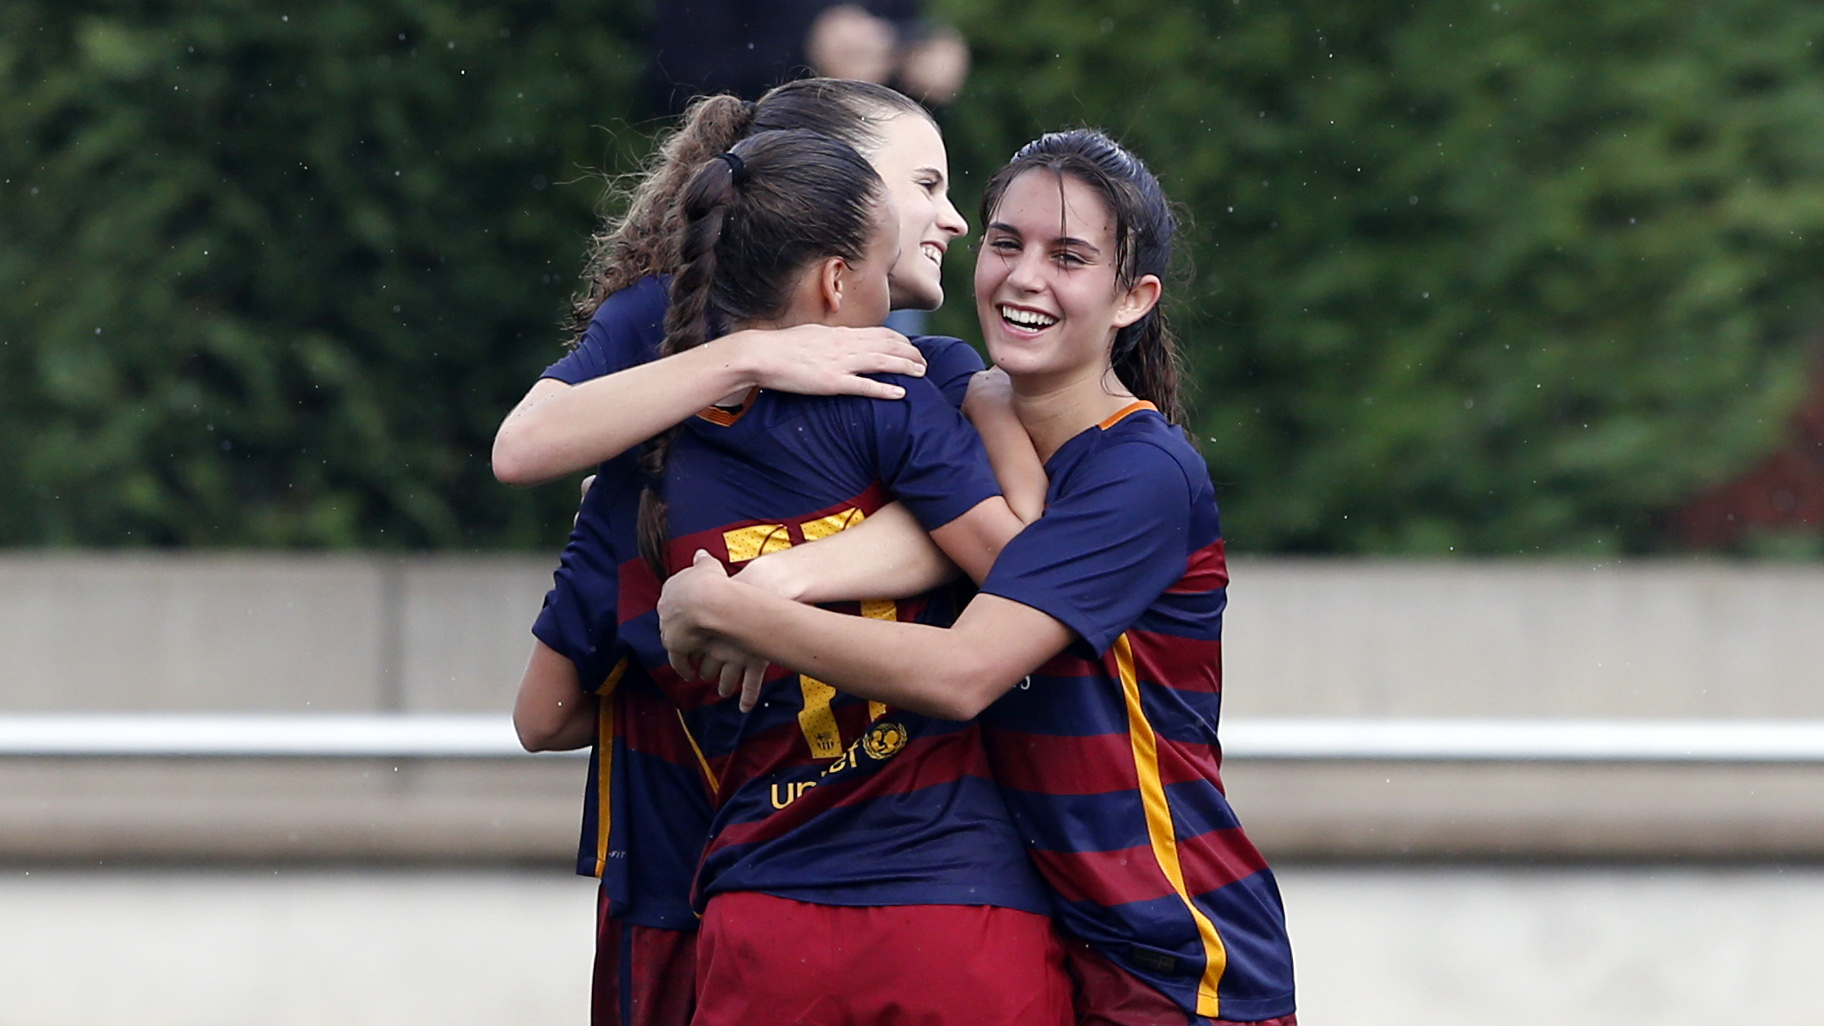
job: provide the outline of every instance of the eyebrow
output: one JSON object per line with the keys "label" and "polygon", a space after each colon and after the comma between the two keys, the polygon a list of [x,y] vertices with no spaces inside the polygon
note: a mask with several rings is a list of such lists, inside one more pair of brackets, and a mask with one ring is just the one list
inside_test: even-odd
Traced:
{"label": "eyebrow", "polygon": [[[1080,238],[1069,236],[1062,236],[1053,240],[1054,245],[1058,245],[1085,249],[1098,256],[1102,253],[1099,247],[1088,241]],[[1023,234],[1016,228],[1004,222],[994,221],[987,224],[987,230],[997,230],[1016,236],[1024,238]]]}

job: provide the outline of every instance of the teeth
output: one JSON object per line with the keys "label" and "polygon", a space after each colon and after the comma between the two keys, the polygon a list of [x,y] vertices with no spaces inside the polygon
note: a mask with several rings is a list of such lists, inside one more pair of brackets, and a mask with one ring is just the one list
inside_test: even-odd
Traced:
{"label": "teeth", "polygon": [[1014,325],[1035,330],[1041,330],[1057,323],[1057,318],[1037,312],[1012,308],[1003,306],[999,309],[1003,318]]}
{"label": "teeth", "polygon": [[943,251],[935,245],[927,243],[921,246],[925,256],[934,263],[942,264]]}

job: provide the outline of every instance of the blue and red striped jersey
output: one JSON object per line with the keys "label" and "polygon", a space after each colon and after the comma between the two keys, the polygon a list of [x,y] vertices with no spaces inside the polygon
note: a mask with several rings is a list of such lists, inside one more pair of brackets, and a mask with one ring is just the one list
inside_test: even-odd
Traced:
{"label": "blue and red striped jersey", "polygon": [[[645,926],[695,928],[689,897],[691,879],[709,832],[711,805],[702,765],[683,730],[676,708],[652,683],[639,663],[628,669],[616,626],[621,553],[609,541],[618,530],[630,538],[637,515],[639,480],[636,454],[629,453],[603,463],[583,506],[533,634],[575,663],[583,686],[602,695],[598,741],[592,753],[577,864],[579,874],[601,876],[612,914]],[[654,359],[663,336],[667,279],[651,276],[607,299],[597,312],[578,347],[544,373],[572,385]],[[913,339],[927,360],[927,377],[951,405],[959,407],[971,376],[984,366],[974,349],[957,339],[933,336]]]}
{"label": "blue and red striped jersey", "polygon": [[[724,891],[757,891],[802,901],[838,905],[977,904],[1046,912],[1050,907],[990,775],[978,725],[922,716],[847,696],[819,680],[773,668],[757,709],[745,715],[710,684],[680,679],[667,663],[653,610],[660,585],[626,536],[621,543],[620,636],[679,708],[716,791],[716,812],[696,882],[697,905]],[[680,568],[701,548],[733,568],[769,551],[833,534],[897,498],[929,529],[940,527],[999,492],[977,434],[928,381],[892,377],[908,391],[899,401],[757,393],[738,411],[709,410],[686,424],[673,443],[663,487],[670,519],[669,567]],[[858,615],[946,623],[954,616],[941,594],[910,601],[838,605]]]}
{"label": "blue and red striped jersey", "polygon": [[985,713],[990,758],[1020,832],[1056,899],[1056,913],[1067,929],[1198,1017],[1254,1022],[1294,1011],[1291,957],[1279,892],[1271,872],[1241,829],[1220,782],[1221,625],[1228,583],[1218,513],[1206,465],[1181,434],[1148,403],[1137,403],[1064,444],[1046,463],[1050,482],[1046,512],[1004,549],[982,589],[1056,617],[1080,638]]}

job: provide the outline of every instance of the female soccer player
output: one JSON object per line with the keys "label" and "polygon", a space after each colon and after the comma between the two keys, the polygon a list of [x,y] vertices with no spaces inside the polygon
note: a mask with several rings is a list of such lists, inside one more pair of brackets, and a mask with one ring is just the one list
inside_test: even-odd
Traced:
{"label": "female soccer player", "polygon": [[[689,1018],[695,918],[688,901],[689,880],[708,828],[710,810],[693,754],[668,703],[637,668],[627,669],[615,632],[619,570],[604,539],[619,524],[631,529],[639,487],[632,446],[694,414],[723,393],[754,385],[795,392],[898,396],[902,387],[860,376],[863,372],[921,371],[958,403],[970,375],[982,367],[972,348],[954,339],[919,339],[916,347],[879,327],[838,328],[819,325],[731,333],[703,346],[658,359],[668,275],[677,264],[677,197],[699,163],[755,130],[807,129],[848,143],[867,157],[896,201],[902,245],[889,277],[894,307],[931,308],[943,300],[940,272],[944,251],[967,227],[947,198],[947,163],[941,137],[925,109],[885,87],[826,79],[790,82],[752,104],[717,96],[696,103],[634,195],[626,219],[606,225],[596,238],[585,292],[576,303],[579,345],[536,384],[500,428],[495,447],[495,472],[508,483],[531,483],[602,463],[534,632],[537,638],[513,714],[522,739],[533,751],[594,745],[578,872],[602,877],[592,1020],[599,1026],[679,1026]],[[891,508],[874,518],[886,524],[904,511]]]}
{"label": "female soccer player", "polygon": [[1044,515],[1007,544],[975,597],[950,628],[843,617],[788,601],[726,576],[719,562],[702,557],[667,583],[659,612],[675,666],[688,675],[706,641],[719,637],[862,698],[942,717],[968,719],[989,710],[991,762],[1028,848],[1054,894],[1057,915],[1076,940],[1071,962],[1080,982],[1080,1022],[1096,1024],[1294,1022],[1293,981],[1281,903],[1271,872],[1242,833],[1219,782],[1220,625],[1227,577],[1212,486],[1203,462],[1178,428],[1177,353],[1158,307],[1174,223],[1159,183],[1137,158],[1097,132],[1048,134],[1023,149],[990,182],[984,200],[985,235],[975,274],[977,308],[990,354],[1011,385],[1011,405],[1044,461],[1051,482]]}
{"label": "female soccer player", "polygon": [[[982,574],[1019,523],[999,492],[977,435],[929,381],[896,376],[903,400],[811,396],[737,388],[657,441],[648,454],[637,536],[618,530],[607,540],[621,571],[618,636],[681,716],[715,795],[716,812],[694,885],[703,920],[698,943],[698,1026],[833,1023],[1065,1024],[1070,1018],[1069,992],[1045,897],[987,769],[978,727],[848,698],[813,678],[781,673],[772,699],[750,716],[710,686],[682,679],[669,666],[652,607],[662,579],[700,548],[731,564],[843,531],[897,498],[957,563]],[[702,166],[682,195],[680,268],[673,279],[664,351],[683,352],[706,343],[717,327],[875,324],[889,306],[886,270],[898,248],[892,202],[870,167],[843,144],[809,133],[769,132],[753,136]],[[863,603],[858,613],[879,620],[934,615],[939,596],[902,603]]]}

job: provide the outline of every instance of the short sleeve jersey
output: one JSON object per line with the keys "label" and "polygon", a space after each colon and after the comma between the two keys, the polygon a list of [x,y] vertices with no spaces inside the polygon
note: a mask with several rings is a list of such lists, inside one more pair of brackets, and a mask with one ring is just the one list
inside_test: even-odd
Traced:
{"label": "short sleeve jersey", "polygon": [[[620,558],[609,537],[636,523],[640,483],[637,454],[629,452],[600,465],[534,629],[535,637],[574,662],[584,687],[603,694],[597,742],[592,753],[576,871],[601,877],[613,914],[640,925],[694,929],[696,918],[688,902],[692,872],[708,834],[711,812],[707,778],[668,698],[658,690],[637,660],[629,663],[616,629]],[[547,369],[544,375],[574,385],[657,358],[662,338],[669,279],[655,275],[610,296],[597,311],[578,347]],[[953,407],[960,405],[970,377],[984,366],[974,349],[959,340],[934,336],[914,339],[927,361],[926,377]]]}
{"label": "short sleeve jersey", "polygon": [[1291,960],[1280,897],[1270,870],[1244,834],[1222,790],[1217,729],[1221,689],[1220,639],[1227,575],[1214,492],[1203,460],[1148,403],[1138,403],[1067,442],[1046,462],[1050,482],[1046,512],[1005,547],[981,590],[1031,606],[1067,625],[1079,639],[985,713],[991,761],[1030,853],[1056,898],[1056,913],[1070,931],[1180,1005],[1190,1017],[1254,1022],[1294,1011]]}
{"label": "short sleeve jersey", "polygon": [[[667,662],[653,610],[659,583],[622,537],[620,637],[677,706],[715,787],[716,812],[695,884],[698,907],[722,891],[755,891],[807,902],[838,905],[974,904],[1047,911],[1048,904],[990,775],[978,725],[922,716],[848,696],[813,678],[773,668],[758,708],[745,715],[710,684],[679,679]],[[929,530],[940,527],[999,493],[978,436],[928,380],[889,378],[907,389],[902,401],[757,393],[740,410],[710,410],[688,422],[673,443],[662,487],[669,514],[668,567],[684,567],[703,549],[733,567],[767,552],[841,531],[896,498]],[[950,616],[926,600],[849,604],[847,611],[878,618],[948,623]]]}

